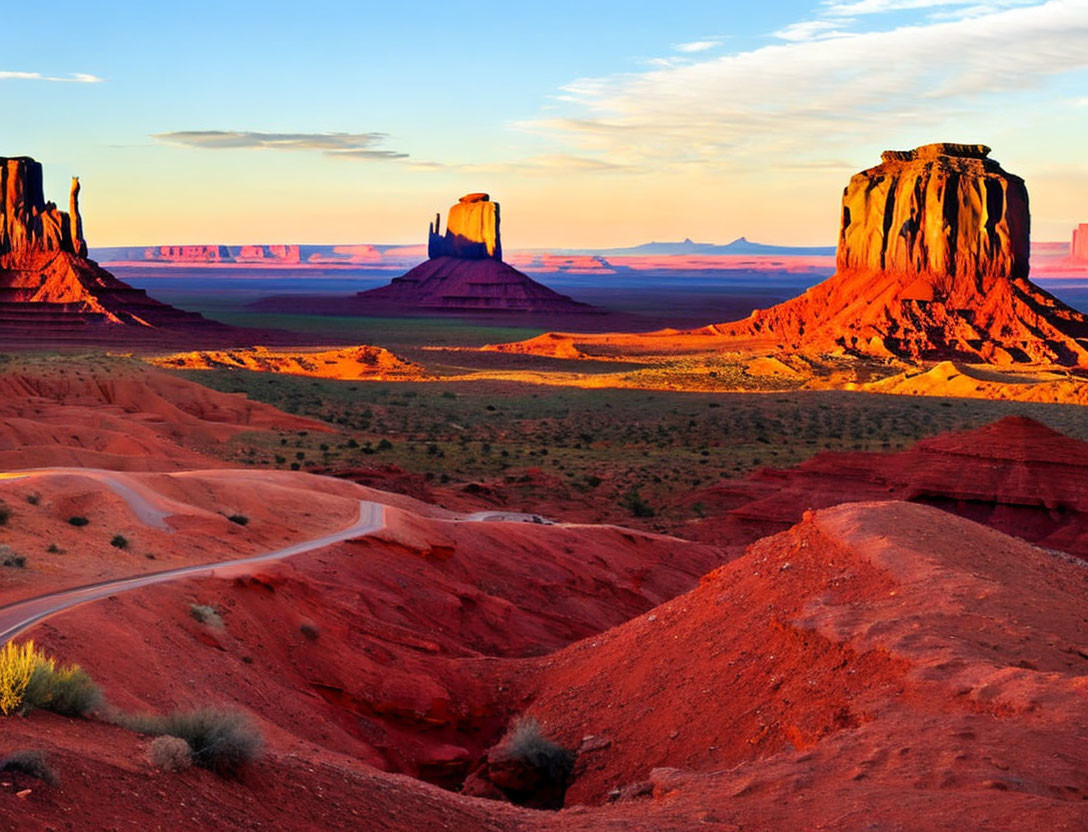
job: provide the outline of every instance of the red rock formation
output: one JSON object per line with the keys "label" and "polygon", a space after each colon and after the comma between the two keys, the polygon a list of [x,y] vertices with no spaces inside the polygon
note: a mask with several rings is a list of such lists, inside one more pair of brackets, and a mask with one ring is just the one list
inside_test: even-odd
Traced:
{"label": "red rock formation", "polygon": [[87,258],[87,246],[78,205],[79,179],[72,180],[69,213],[59,211],[54,203],[45,202],[41,164],[27,157],[0,158],[0,340],[21,342],[28,338],[57,340],[78,339],[88,324],[128,324],[148,328],[219,328],[196,314],[183,312],[148,297],[145,292],[128,286]]}
{"label": "red rock formation", "polygon": [[54,203],[45,201],[42,168],[38,162],[28,157],[0,158],[0,192],[3,198],[0,211],[0,268],[8,268],[30,252],[64,252],[82,257],[86,256],[86,243],[82,236],[82,225],[78,210],[79,179],[73,179],[70,200],[70,213],[59,211]]}
{"label": "red rock formation", "polygon": [[473,193],[461,197],[458,203],[450,208],[445,236],[440,234],[440,215],[436,215],[434,224],[429,227],[428,258],[451,257],[466,259],[480,259],[489,258],[502,261],[500,230],[500,215],[498,203],[491,202],[488,193]]}
{"label": "red rock formation", "polygon": [[1078,263],[1088,263],[1088,224],[1082,223],[1074,230],[1072,240],[1070,254],[1071,259]]}
{"label": "red rock formation", "polygon": [[555,332],[526,342],[488,347],[496,351],[585,357],[687,354],[720,350],[850,355],[917,360],[961,360],[1002,365],[1031,363],[1088,368],[1088,318],[1029,281],[1028,200],[1022,180],[1005,172],[982,145],[934,144],[903,152],[885,152],[882,164],[853,176],[844,193],[836,274],[798,297],[740,320],[687,331],[666,330],[643,335],[611,334],[592,337]]}
{"label": "red rock formation", "polygon": [[411,310],[507,311],[549,313],[591,311],[592,307],[555,292],[502,261],[498,203],[491,202],[488,194],[474,193],[462,197],[458,204],[451,207],[446,235],[439,235],[438,216],[429,229],[429,259],[387,285],[358,294],[359,309],[351,308],[360,314],[387,309]]}
{"label": "red rock formation", "polygon": [[979,145],[935,144],[904,152],[885,152],[882,164],[854,176],[845,190],[836,275],[793,300],[714,330],[724,336],[759,339],[786,348],[920,359],[965,358],[1001,364],[1035,362],[1088,367],[1088,319],[1028,281],[1030,222],[1025,184],[988,158],[989,148]]}

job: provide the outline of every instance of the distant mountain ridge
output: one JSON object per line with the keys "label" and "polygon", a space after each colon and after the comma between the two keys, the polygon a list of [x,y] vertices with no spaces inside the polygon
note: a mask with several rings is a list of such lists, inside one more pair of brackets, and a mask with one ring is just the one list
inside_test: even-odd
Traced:
{"label": "distant mountain ridge", "polygon": [[[392,244],[353,244],[278,246],[263,245],[213,245],[93,247],[90,255],[100,262],[199,262],[208,263],[261,262],[263,258],[251,256],[253,249],[262,249],[266,252],[263,262],[271,263],[277,260],[271,249],[291,249],[298,263],[312,263],[360,262],[365,259],[378,262],[404,252],[406,261],[414,259],[417,252],[406,250],[415,247]],[[835,246],[783,246],[758,243],[740,237],[727,244],[699,243],[689,238],[679,242],[651,242],[629,247],[590,249],[535,248],[517,249],[518,253],[545,253],[570,256],[677,256],[736,255],[807,256],[835,256]],[[363,250],[370,251],[370,257],[359,257]]]}
{"label": "distant mountain ridge", "polygon": [[688,238],[678,242],[652,242],[625,248],[599,249],[573,249],[553,250],[557,254],[578,254],[606,256],[640,256],[743,255],[810,256],[833,256],[836,251],[836,246],[790,246],[772,245],[753,242],[742,236],[727,244],[697,243]]}

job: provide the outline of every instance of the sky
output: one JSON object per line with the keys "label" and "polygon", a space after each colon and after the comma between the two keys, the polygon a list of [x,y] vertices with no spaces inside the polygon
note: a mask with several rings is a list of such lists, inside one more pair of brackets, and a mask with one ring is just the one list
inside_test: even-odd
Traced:
{"label": "sky", "polygon": [[937,141],[987,143],[1006,170],[1026,178],[1031,198],[1034,240],[1067,240],[1074,225],[1088,220],[1088,0],[817,0],[755,3],[720,0],[568,0],[464,3],[199,0],[183,4],[54,0],[50,5],[4,4],[5,48],[0,60],[0,155],[30,155],[44,163],[49,197],[66,204],[69,176],[80,175],[85,230],[91,246],[204,243],[422,243],[428,221],[464,193],[487,190],[502,206],[506,249],[625,246],[655,240],[729,241],[737,237],[778,244],[834,245],[842,189],[852,173],[878,164],[880,152]]}

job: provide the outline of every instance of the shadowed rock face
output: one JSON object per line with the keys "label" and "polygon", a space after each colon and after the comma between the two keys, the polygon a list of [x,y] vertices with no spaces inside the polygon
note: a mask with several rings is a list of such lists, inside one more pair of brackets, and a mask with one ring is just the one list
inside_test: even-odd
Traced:
{"label": "shadowed rock face", "polygon": [[445,236],[440,234],[440,216],[436,215],[434,224],[430,226],[428,256],[432,259],[445,256],[463,259],[487,259],[502,260],[500,232],[500,213],[498,203],[491,202],[488,193],[473,193],[461,197],[458,203],[450,208]]}
{"label": "shadowed rock face", "polygon": [[907,152],[885,151],[882,164],[853,176],[844,192],[837,264],[839,271],[864,270],[899,272],[920,277],[913,294],[929,294],[925,301],[946,295],[958,281],[969,281],[979,286],[995,278],[1009,277],[1026,278],[1028,273],[1030,219],[1027,192],[1023,180],[1004,171],[997,162],[988,158],[989,148],[982,145],[931,144]]}

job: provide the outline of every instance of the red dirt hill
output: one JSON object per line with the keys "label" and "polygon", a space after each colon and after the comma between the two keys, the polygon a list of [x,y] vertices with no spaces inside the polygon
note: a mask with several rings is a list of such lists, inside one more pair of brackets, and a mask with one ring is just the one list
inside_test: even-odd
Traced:
{"label": "red dirt hill", "polygon": [[1045,547],[1057,549],[1088,559],[1088,443],[1075,440],[1026,417],[1009,417],[971,431],[945,434],[918,442],[913,448],[897,453],[838,452],[821,454],[790,469],[761,469],[745,479],[725,481],[683,497],[686,504],[703,503],[709,516],[685,526],[682,535],[723,545],[736,554],[755,539],[787,529],[800,520],[803,512],[855,501],[894,499],[935,506]]}
{"label": "red dirt hill", "polygon": [[[1083,612],[1088,572],[1082,565],[933,508],[903,503],[861,503],[820,511],[785,533],[755,543],[745,556],[706,576],[698,588],[627,624],[541,660],[528,711],[567,745],[584,747],[566,805],[621,799],[599,819],[626,812],[649,829],[696,828],[698,818],[722,829],[981,829],[1083,828],[1088,821],[1088,769],[1082,749],[1088,717],[1084,696],[1088,656]],[[592,813],[568,821],[568,828],[603,828]]]}

